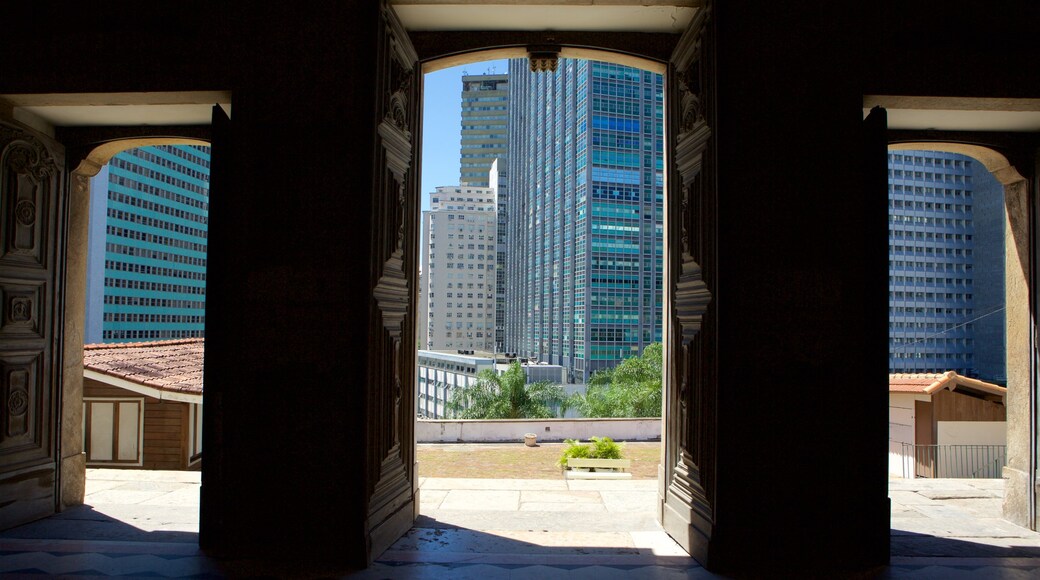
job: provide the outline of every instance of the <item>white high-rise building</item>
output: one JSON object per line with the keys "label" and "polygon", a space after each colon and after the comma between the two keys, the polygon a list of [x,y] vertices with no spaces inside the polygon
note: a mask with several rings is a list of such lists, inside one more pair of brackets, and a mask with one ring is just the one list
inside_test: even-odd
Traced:
{"label": "white high-rise building", "polygon": [[422,269],[419,338],[419,348],[426,350],[476,350],[493,351],[495,347],[496,244],[497,230],[497,163],[491,169],[490,188],[465,185],[437,187],[430,195],[430,210],[423,212],[424,235]]}

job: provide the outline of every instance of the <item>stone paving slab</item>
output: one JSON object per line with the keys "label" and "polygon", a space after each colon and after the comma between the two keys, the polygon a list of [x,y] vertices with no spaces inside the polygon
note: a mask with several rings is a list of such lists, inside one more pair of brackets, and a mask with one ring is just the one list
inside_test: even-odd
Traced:
{"label": "stone paving slab", "polygon": [[445,510],[491,511],[514,511],[519,510],[520,492],[508,490],[476,490],[472,489],[462,490],[453,489],[449,491],[438,509]]}
{"label": "stone paving slab", "polygon": [[166,482],[185,483],[201,483],[201,471],[152,470],[138,469],[87,468],[87,480],[102,481]]}
{"label": "stone paving slab", "polygon": [[934,500],[961,499],[976,498],[1003,498],[1003,490],[973,488],[970,490],[953,490],[927,489],[916,492],[917,494]]}
{"label": "stone paving slab", "polygon": [[611,513],[607,516],[603,513],[562,512],[558,511],[536,511],[492,512],[473,510],[422,510],[415,527],[452,528],[463,528],[477,530],[499,530],[508,529],[554,531],[583,530],[598,532],[606,532],[657,531],[661,529],[653,513]]}
{"label": "stone paving slab", "polygon": [[537,490],[535,491],[521,491],[521,503],[528,502],[567,503],[602,503],[603,499],[600,491],[543,491]]}
{"label": "stone paving slab", "polygon": [[419,493],[421,509],[438,509],[444,498],[447,496],[448,490],[430,489],[421,489]]}
{"label": "stone paving slab", "polygon": [[420,489],[465,490],[510,490],[514,491],[529,490],[568,490],[567,482],[562,479],[558,480],[530,479],[485,479],[463,478],[424,478],[420,485]]}
{"label": "stone paving slab", "polygon": [[551,513],[560,512],[573,513],[573,512],[596,513],[607,513],[607,508],[601,503],[574,503],[552,502],[522,502],[520,505],[520,511],[531,511]]}
{"label": "stone paving slab", "polygon": [[[980,489],[977,482],[984,480],[956,479],[935,479],[921,478],[913,479],[889,478],[889,490],[904,490],[908,491],[927,490],[967,490]],[[1003,480],[995,480],[1002,484]]]}
{"label": "stone paving slab", "polygon": [[656,480],[566,480],[567,489],[574,490],[600,490],[623,491],[655,491],[659,488]]}
{"label": "stone paving slab", "polygon": [[656,509],[657,491],[601,491],[603,502],[607,510],[614,513],[621,512],[640,513],[638,512],[654,513]]}
{"label": "stone paving slab", "polygon": [[889,491],[889,496],[893,504],[899,504],[905,506],[921,504],[930,505],[938,505],[938,502],[933,499],[913,491],[897,491]]}

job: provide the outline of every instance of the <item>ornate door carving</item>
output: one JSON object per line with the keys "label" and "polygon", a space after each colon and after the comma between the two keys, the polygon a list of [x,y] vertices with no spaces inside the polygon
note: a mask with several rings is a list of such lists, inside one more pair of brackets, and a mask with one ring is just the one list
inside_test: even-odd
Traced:
{"label": "ornate door carving", "polygon": [[715,117],[713,34],[712,10],[709,2],[698,14],[680,40],[670,60],[667,79],[670,147],[675,160],[668,169],[666,247],[669,258],[665,281],[667,326],[665,372],[665,441],[659,477],[659,518],[666,531],[695,558],[706,564],[713,531],[716,458],[715,452],[717,383],[716,362],[716,310],[713,300],[713,287],[716,271],[716,236],[715,137],[712,131]]}
{"label": "ornate door carving", "polygon": [[64,151],[59,145],[19,126],[0,122],[0,530],[46,516],[56,511],[58,480],[59,414],[61,374],[60,348],[61,338],[60,302],[62,298],[64,183]]}
{"label": "ornate door carving", "polygon": [[384,4],[381,13],[376,80],[378,112],[376,163],[373,178],[372,218],[375,236],[372,248],[372,300],[369,327],[370,341],[367,400],[368,470],[367,534],[369,559],[377,556],[410,528],[418,512],[418,488],[416,478],[414,428],[415,412],[416,298],[419,180],[414,161],[417,157],[420,103],[417,55],[395,13]]}

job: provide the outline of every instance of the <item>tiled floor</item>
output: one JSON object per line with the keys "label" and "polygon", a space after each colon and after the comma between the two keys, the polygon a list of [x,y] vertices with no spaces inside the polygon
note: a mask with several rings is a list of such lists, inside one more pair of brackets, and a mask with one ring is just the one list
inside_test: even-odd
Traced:
{"label": "tiled floor", "polygon": [[[421,514],[415,528],[383,554],[371,568],[350,576],[362,579],[404,578],[549,579],[563,577],[602,580],[614,578],[715,578],[687,556],[657,525],[652,513],[656,481],[604,481],[425,479],[421,481]],[[89,470],[86,506],[0,534],[0,575],[3,579],[44,576],[210,578],[230,576],[305,577],[336,577],[336,570],[257,569],[248,563],[219,562],[204,555],[197,547],[199,473]],[[1040,535],[999,519],[1002,480],[892,480],[893,521],[892,564],[873,577],[954,579],[1003,578],[1040,578]]]}

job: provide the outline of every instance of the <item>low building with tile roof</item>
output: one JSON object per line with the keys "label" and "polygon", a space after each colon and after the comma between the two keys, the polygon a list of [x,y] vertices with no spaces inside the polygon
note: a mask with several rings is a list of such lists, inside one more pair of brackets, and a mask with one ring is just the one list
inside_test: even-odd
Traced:
{"label": "low building with tile roof", "polygon": [[953,371],[943,373],[902,373],[889,375],[890,474],[905,477],[1001,477],[1006,443],[1006,387],[960,375]]}
{"label": "low building with tile roof", "polygon": [[120,467],[152,469],[199,469],[201,453],[204,339],[195,338],[148,342],[92,344],[84,346],[84,449],[88,466]]}

